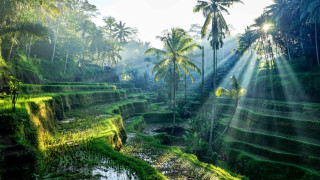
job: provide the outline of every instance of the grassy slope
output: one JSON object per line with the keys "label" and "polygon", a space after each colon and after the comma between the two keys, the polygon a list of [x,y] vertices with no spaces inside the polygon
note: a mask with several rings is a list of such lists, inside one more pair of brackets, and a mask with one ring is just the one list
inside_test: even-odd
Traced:
{"label": "grassy slope", "polygon": [[[62,154],[69,151],[73,152],[79,148],[85,147],[86,150],[94,151],[101,154],[108,155],[118,163],[126,166],[127,165],[134,170],[141,179],[166,179],[163,175],[159,174],[156,170],[143,161],[125,156],[111,149],[121,149],[122,144],[121,140],[125,135],[125,131],[122,124],[122,117],[112,112],[114,109],[118,109],[125,104],[133,104],[138,102],[136,101],[129,101],[121,102],[121,95],[125,100],[126,96],[126,90],[108,90],[104,91],[82,92],[47,93],[28,96],[20,99],[17,108],[17,113],[22,109],[33,121],[28,120],[38,127],[44,130],[44,132],[35,134],[33,138],[40,140],[42,145],[41,152],[36,150],[41,157],[38,162],[38,169],[47,173],[50,177],[50,170],[46,169],[46,166],[50,167],[63,164],[66,160],[58,161],[54,161],[58,152],[60,152],[63,158],[74,157],[70,153],[65,156]],[[94,116],[84,118],[68,124],[58,126],[53,116],[47,117],[49,108],[54,108],[50,102],[51,101],[61,97],[78,96],[80,95],[86,97],[84,98],[107,93],[111,93],[117,95],[121,103],[116,103],[103,110],[109,115],[98,118]],[[21,132],[27,136],[31,136],[25,126],[20,132],[14,132],[18,137]],[[1,106],[1,110],[9,112],[10,105]],[[52,127],[47,130],[46,126],[51,117],[52,119]],[[69,174],[69,176],[62,171],[59,177],[66,175],[74,178],[74,176]],[[0,101],[4,104],[8,102],[5,100]],[[72,105],[73,101],[71,100],[67,104]],[[92,106],[95,101],[100,101],[92,99]],[[38,148],[38,145],[34,144],[36,149]],[[58,176],[55,172],[52,176]],[[55,162],[59,164],[50,164],[50,162],[54,163]],[[30,104],[34,104],[36,106],[30,106]],[[19,129],[19,125],[18,125],[15,129]],[[29,141],[26,137],[25,142]],[[29,106],[30,110],[26,110]]]}

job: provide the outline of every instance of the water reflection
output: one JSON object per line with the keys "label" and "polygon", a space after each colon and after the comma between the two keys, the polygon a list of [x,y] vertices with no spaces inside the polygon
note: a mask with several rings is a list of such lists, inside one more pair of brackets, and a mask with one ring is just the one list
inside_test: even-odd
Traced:
{"label": "water reflection", "polygon": [[124,168],[109,167],[103,166],[96,166],[98,167],[94,167],[92,171],[92,175],[96,177],[100,177],[97,179],[104,180],[137,180],[139,179],[135,174]]}

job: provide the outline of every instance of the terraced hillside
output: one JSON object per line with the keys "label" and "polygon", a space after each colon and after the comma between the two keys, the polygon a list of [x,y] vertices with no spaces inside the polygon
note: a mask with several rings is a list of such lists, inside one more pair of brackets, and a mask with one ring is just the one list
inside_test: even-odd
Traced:
{"label": "terraced hillside", "polygon": [[[0,117],[2,126],[0,128],[0,174],[3,179],[10,179],[33,178],[97,179],[109,177],[128,179],[176,179],[182,175],[187,178],[196,177],[206,179],[220,178],[225,179],[237,179],[222,169],[198,161],[195,156],[186,154],[179,148],[162,145],[162,139],[168,135],[149,136],[140,133],[148,123],[171,121],[172,111],[148,109],[148,102],[155,101],[155,94],[143,94],[140,89],[134,88],[133,84],[80,83],[51,83],[46,85],[26,85],[18,102],[16,112],[12,113],[7,99],[0,100],[2,113]],[[163,162],[155,164],[134,154],[136,148],[147,154],[150,149],[160,153],[155,157]],[[166,157],[170,157],[174,167],[180,167],[174,171],[180,173],[166,177],[161,169],[161,164],[166,164]],[[128,144],[124,144],[128,138]],[[189,171],[192,169],[197,171]]]}
{"label": "terraced hillside", "polygon": [[[320,175],[320,143],[319,139],[320,135],[320,118],[318,115],[320,112],[320,104],[307,103],[301,102],[293,102],[271,101],[259,99],[242,99],[226,135],[221,138],[221,143],[215,147],[228,154],[229,158],[228,164],[236,171],[255,179],[319,179]],[[233,108],[232,99],[219,99],[218,114],[221,116],[215,129],[218,138],[230,119],[230,115]]]}

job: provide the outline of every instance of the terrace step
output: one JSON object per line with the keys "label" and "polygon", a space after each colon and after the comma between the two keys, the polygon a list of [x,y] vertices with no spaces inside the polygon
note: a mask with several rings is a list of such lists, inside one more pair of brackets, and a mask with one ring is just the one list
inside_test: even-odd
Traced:
{"label": "terrace step", "polygon": [[[241,141],[262,146],[265,146],[272,147],[277,150],[287,152],[289,153],[300,154],[304,156],[314,156],[318,158],[320,158],[320,145],[318,144],[314,144],[295,139],[291,139],[287,137],[279,136],[277,136],[269,132],[270,133],[260,132],[256,132],[247,130],[230,125],[229,129],[225,135],[238,140],[239,141]],[[220,122],[221,128],[220,126],[219,132],[221,132],[224,128],[226,126],[226,122]]]}
{"label": "terrace step", "polygon": [[256,155],[260,157],[264,157],[265,159],[282,162],[289,163],[301,166],[318,171],[320,170],[319,163],[320,165],[320,158],[317,158],[309,156],[305,156],[297,154],[289,153],[283,151],[279,151],[272,148],[273,147],[262,146],[254,144],[247,143],[242,141],[238,141],[230,138],[231,139],[224,139],[224,143],[225,143],[224,147],[228,147],[228,148],[241,150],[251,154]]}
{"label": "terrace step", "polygon": [[115,90],[116,88],[115,86],[105,85],[32,85],[28,84],[22,87],[22,92],[25,93],[53,93],[66,92],[85,91],[89,91],[108,90]]}
{"label": "terrace step", "polygon": [[275,116],[283,117],[287,118],[291,118],[299,120],[317,121],[319,121],[320,123],[320,117],[316,116],[313,115],[315,114],[310,114],[298,112],[293,111],[289,112],[274,110],[276,109],[260,108],[259,106],[249,105],[241,105],[241,107],[248,109],[249,109],[258,113]]}
{"label": "terrace step", "polygon": [[[276,134],[280,134],[285,136],[292,137],[298,136],[307,139],[316,139],[314,140],[320,139],[320,135],[319,131],[320,127],[320,121],[315,121],[296,119],[286,117],[282,116],[278,116],[265,114],[255,112],[255,111],[240,107],[239,106],[231,124],[240,128],[253,130],[257,130],[265,132],[271,132]],[[319,142],[320,145],[320,141]]]}
{"label": "terrace step", "polygon": [[[250,173],[259,173],[257,174],[264,172],[266,176],[266,177],[262,179],[269,179],[270,177],[268,173],[272,173],[270,174],[275,175],[277,176],[271,179],[305,179],[305,176],[310,177],[306,179],[319,179],[320,177],[317,171],[298,165],[290,163],[275,161],[267,159],[266,157],[253,154],[249,153],[246,151],[239,149],[227,148],[225,149],[228,153],[228,154],[232,156],[232,158],[237,158],[237,161],[233,162],[233,167],[235,164],[235,168],[248,168],[246,172],[249,172],[250,176],[254,175]],[[254,166],[258,166],[263,169],[259,171],[258,172],[254,172]],[[245,166],[241,167],[244,163],[250,163]],[[239,159],[240,154],[242,156],[240,161]]]}
{"label": "terrace step", "polygon": [[110,83],[100,83],[84,82],[50,82],[46,84],[51,85],[104,85],[102,86],[107,85]]}
{"label": "terrace step", "polygon": [[[245,107],[249,106],[253,106],[257,108],[272,110],[280,112],[298,112],[303,114],[304,115],[308,116],[312,116],[315,114],[319,114],[320,112],[320,104],[318,103],[297,102],[285,101],[278,101],[272,100],[258,99],[246,98],[242,98],[240,101],[240,106]],[[218,102],[226,104],[230,104],[233,103],[233,99],[225,98],[218,98]],[[320,116],[318,119],[320,120]]]}

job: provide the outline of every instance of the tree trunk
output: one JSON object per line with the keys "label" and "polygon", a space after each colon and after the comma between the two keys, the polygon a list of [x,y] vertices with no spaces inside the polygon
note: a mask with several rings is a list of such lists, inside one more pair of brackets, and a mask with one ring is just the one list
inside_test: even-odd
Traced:
{"label": "tree trunk", "polygon": [[98,59],[97,59],[99,62],[100,58],[100,51],[98,49]]}
{"label": "tree trunk", "polygon": [[52,56],[51,63],[53,63],[55,55],[56,48],[56,44],[58,36],[59,24],[59,20],[60,22],[59,17],[57,17],[57,24],[56,31],[54,39],[54,43],[53,52]]}
{"label": "tree trunk", "polygon": [[318,43],[317,27],[317,23],[315,23],[315,37],[316,51],[317,61],[318,65],[320,65],[319,58]]}
{"label": "tree trunk", "polygon": [[292,61],[291,58],[289,45],[288,38],[288,34],[286,34],[286,38],[287,50],[288,56],[290,61]]}
{"label": "tree trunk", "polygon": [[239,98],[235,100],[235,107],[230,120],[229,121],[227,125],[223,131],[216,139],[214,142],[218,141],[220,137],[224,135],[227,131],[230,126],[231,123],[236,112],[239,102]]}
{"label": "tree trunk", "polygon": [[[58,16],[57,19],[57,24],[55,36],[54,41],[53,53],[52,56],[51,63],[53,63],[55,56],[56,46],[59,30],[60,20],[60,16]],[[63,13],[62,11],[62,7],[61,3],[63,3],[59,1],[59,9],[61,13]]]}
{"label": "tree trunk", "polygon": [[[169,79],[169,92],[170,90],[169,94],[170,98],[170,103],[169,104],[170,108],[168,109],[172,110],[173,109],[172,106],[172,85],[171,87],[172,83],[172,79],[171,82]],[[173,73],[174,75],[173,70],[170,75],[173,79]]]}
{"label": "tree trunk", "polygon": [[216,55],[215,47],[213,47],[213,99],[212,112],[212,116],[210,125],[210,129],[209,144],[210,148],[212,145],[212,140],[213,130],[213,126],[215,119],[215,85],[216,87],[215,80],[215,61],[216,63],[215,59]]}
{"label": "tree trunk", "polygon": [[12,111],[15,112],[16,98],[16,93],[13,94],[12,105]]}
{"label": "tree trunk", "polygon": [[26,47],[25,52],[26,55],[28,55],[28,42],[26,42],[26,46],[24,47]]}
{"label": "tree trunk", "polygon": [[102,68],[104,71],[105,58],[105,51],[102,56],[103,60],[102,64]]}
{"label": "tree trunk", "polygon": [[14,42],[12,41],[9,52],[7,60],[8,62],[11,56],[14,44]]}
{"label": "tree trunk", "polygon": [[204,60],[204,46],[202,46],[202,92],[204,92],[204,65],[205,67]]}
{"label": "tree trunk", "polygon": [[174,77],[173,90],[174,88],[173,93],[173,126],[171,134],[173,135],[175,126],[176,126],[176,70],[175,72],[176,66],[176,60],[174,57],[173,61],[174,60],[173,64],[174,62],[173,73]]}
{"label": "tree trunk", "polygon": [[64,73],[65,74],[67,66],[68,58],[68,54],[69,50],[67,50],[65,62]]}
{"label": "tree trunk", "polygon": [[185,72],[185,78],[184,76],[185,80],[184,78],[185,82],[185,102],[187,102],[187,76]]}
{"label": "tree trunk", "polygon": [[217,25],[216,18],[216,14],[214,11],[212,22],[212,30],[213,48],[212,46],[213,50],[213,100],[212,113],[212,117],[210,125],[209,145],[211,149],[212,145],[212,140],[213,130],[213,126],[215,119],[215,99],[216,99],[215,97],[216,81],[215,82],[216,76],[216,71],[215,73],[216,67],[216,41],[215,41],[217,37],[215,37],[217,34],[216,35],[214,31],[217,29],[215,28]]}
{"label": "tree trunk", "polygon": [[218,58],[218,51],[216,48],[216,52],[215,63],[215,80],[214,78],[215,82],[215,91],[216,89],[217,81],[216,83],[217,75],[217,70],[218,62],[217,64]]}
{"label": "tree trunk", "polygon": [[159,89],[159,85],[158,84],[156,85],[157,89],[157,99],[159,103],[160,100]]}
{"label": "tree trunk", "polygon": [[27,58],[30,58],[31,47],[32,45],[33,36],[31,36],[29,44],[29,50],[27,56]]}

